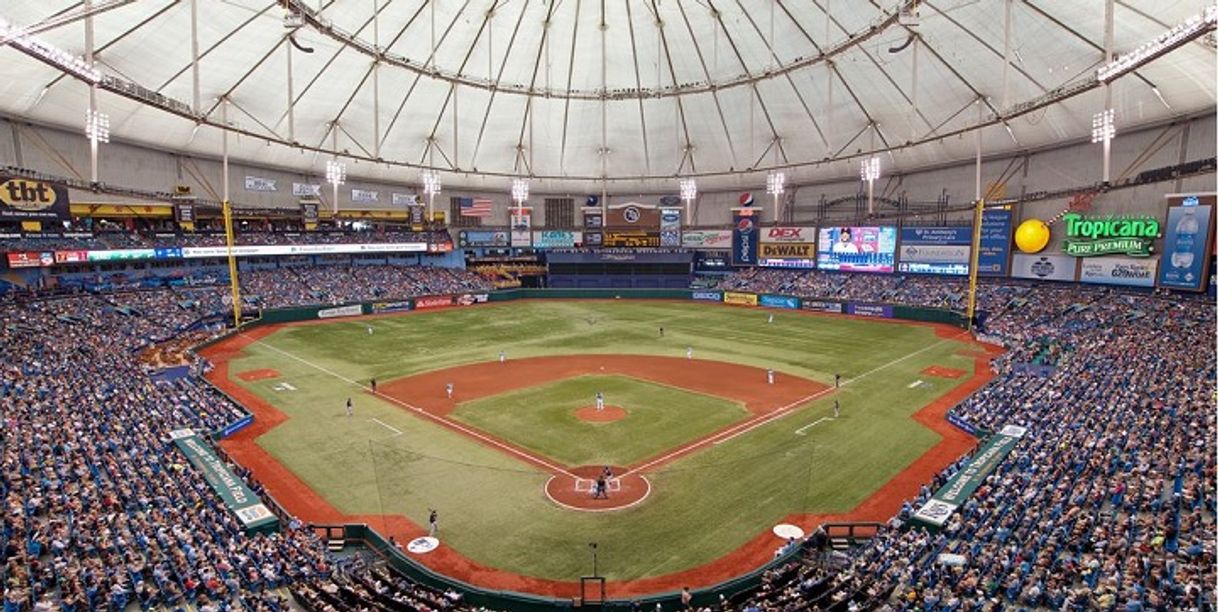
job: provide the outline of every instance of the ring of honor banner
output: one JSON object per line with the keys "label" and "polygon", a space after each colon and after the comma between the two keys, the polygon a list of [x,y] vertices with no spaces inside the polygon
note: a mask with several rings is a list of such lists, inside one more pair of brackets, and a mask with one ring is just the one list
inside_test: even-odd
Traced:
{"label": "ring of honor banner", "polygon": [[408,212],[408,216],[412,231],[424,231],[426,215],[426,209],[425,205],[417,204],[412,204],[407,207]]}
{"label": "ring of honor banner", "polygon": [[679,208],[662,208],[660,211],[660,247],[681,247],[681,220],[682,210]]}
{"label": "ring of honor banner", "polygon": [[178,201],[174,203],[174,212],[175,220],[179,227],[187,231],[193,231],[195,219],[195,203],[190,201]]}
{"label": "ring of honor banner", "polygon": [[319,219],[319,204],[316,202],[300,202],[302,218],[302,222],[306,230],[315,230]]}
{"label": "ring of honor banner", "polygon": [[511,247],[531,247],[531,208],[511,208]]}
{"label": "ring of honor banner", "polygon": [[757,265],[760,234],[760,214],[755,214],[753,209],[735,209],[733,216],[731,263],[736,266],[750,266]]}
{"label": "ring of honor banner", "polygon": [[1216,201],[1215,195],[1170,195],[1169,204],[1158,279],[1160,287],[1182,290],[1203,291],[1209,276],[1210,258],[1213,252],[1214,234],[1214,212]]}

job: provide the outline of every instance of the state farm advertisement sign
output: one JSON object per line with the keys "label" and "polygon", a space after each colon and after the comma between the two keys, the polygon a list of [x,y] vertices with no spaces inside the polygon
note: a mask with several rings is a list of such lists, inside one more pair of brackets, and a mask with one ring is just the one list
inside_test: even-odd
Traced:
{"label": "state farm advertisement sign", "polygon": [[454,304],[453,296],[427,296],[416,298],[414,302],[414,308],[418,310],[451,306]]}

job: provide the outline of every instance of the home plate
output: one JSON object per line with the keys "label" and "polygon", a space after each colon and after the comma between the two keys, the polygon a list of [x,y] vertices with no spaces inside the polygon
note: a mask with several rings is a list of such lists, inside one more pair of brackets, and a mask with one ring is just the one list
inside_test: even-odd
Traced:
{"label": "home plate", "polygon": [[407,545],[407,550],[412,553],[419,554],[425,554],[433,551],[439,546],[439,539],[432,537],[426,536],[416,538],[410,541]]}
{"label": "home plate", "polygon": [[805,534],[801,528],[792,524],[779,524],[774,526],[772,530],[775,535],[785,540],[792,538],[798,539],[802,539]]}

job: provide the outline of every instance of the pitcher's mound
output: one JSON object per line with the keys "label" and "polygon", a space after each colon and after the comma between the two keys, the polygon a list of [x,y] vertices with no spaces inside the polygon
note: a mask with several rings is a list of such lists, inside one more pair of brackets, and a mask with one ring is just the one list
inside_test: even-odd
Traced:
{"label": "pitcher's mound", "polygon": [[597,410],[595,406],[586,406],[575,411],[575,416],[581,420],[591,422],[610,422],[619,420],[626,417],[628,413],[622,407],[606,405],[602,410]]}

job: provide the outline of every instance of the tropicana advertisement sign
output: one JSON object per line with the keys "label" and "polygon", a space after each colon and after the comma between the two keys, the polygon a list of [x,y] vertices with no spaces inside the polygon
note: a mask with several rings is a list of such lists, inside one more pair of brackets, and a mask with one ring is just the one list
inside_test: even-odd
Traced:
{"label": "tropicana advertisement sign", "polygon": [[1160,221],[1148,216],[1124,217],[1088,217],[1075,213],[1068,213],[1062,218],[1065,223],[1066,237],[1062,248],[1067,255],[1083,257],[1118,254],[1141,257],[1149,256],[1153,249],[1153,241],[1161,236]]}

